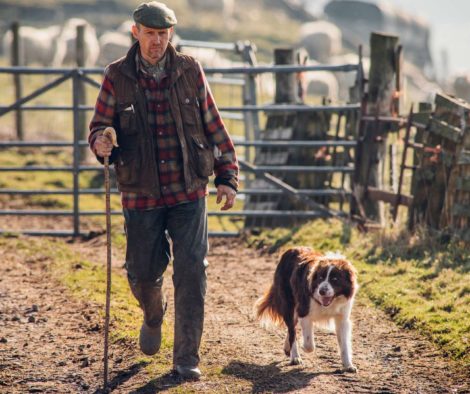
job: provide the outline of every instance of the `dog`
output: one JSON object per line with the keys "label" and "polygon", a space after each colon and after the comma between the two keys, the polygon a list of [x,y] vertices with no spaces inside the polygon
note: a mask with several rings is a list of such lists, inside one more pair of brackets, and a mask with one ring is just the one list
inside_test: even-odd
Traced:
{"label": "dog", "polygon": [[287,334],[284,346],[285,355],[290,356],[290,365],[302,364],[302,360],[299,354],[296,337],[296,324],[300,322],[303,338],[303,350],[308,353],[315,349],[314,340],[313,326],[330,326],[334,324],[344,372],[358,372],[352,361],[351,335],[352,331],[350,316],[357,288],[356,272],[352,264],[343,255],[330,253],[322,254],[307,247],[297,247],[288,250],[282,255],[275,272],[273,283],[269,289],[255,304],[255,313],[257,318],[264,323],[271,322],[279,326],[283,323],[287,326]]}

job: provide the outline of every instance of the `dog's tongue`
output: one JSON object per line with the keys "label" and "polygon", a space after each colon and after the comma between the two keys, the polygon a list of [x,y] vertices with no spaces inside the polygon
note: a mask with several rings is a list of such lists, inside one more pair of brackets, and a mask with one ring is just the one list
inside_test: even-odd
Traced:
{"label": "dog's tongue", "polygon": [[322,306],[326,307],[330,305],[333,299],[333,297],[322,297],[321,300]]}

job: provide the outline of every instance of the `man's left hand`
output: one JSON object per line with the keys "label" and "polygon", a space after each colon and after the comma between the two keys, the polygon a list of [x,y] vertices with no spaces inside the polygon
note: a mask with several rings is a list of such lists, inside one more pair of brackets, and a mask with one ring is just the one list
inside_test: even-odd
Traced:
{"label": "man's left hand", "polygon": [[225,196],[225,202],[223,206],[222,205],[221,210],[228,210],[233,207],[235,200],[236,195],[236,191],[232,188],[228,186],[224,185],[218,185],[217,188],[217,201],[216,199],[217,205],[221,203],[224,196]]}

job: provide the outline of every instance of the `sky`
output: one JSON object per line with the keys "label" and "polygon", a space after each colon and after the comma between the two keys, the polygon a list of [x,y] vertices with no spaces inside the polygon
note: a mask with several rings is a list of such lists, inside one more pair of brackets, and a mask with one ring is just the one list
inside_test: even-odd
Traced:
{"label": "sky", "polygon": [[[470,0],[382,0],[382,2],[389,4],[413,15],[419,16],[428,22],[431,28],[431,40],[430,44],[434,62],[439,74],[442,70],[442,58],[441,54],[443,50],[447,51],[448,57],[448,68],[449,74],[455,74],[465,72],[470,73]],[[322,5],[328,2],[327,0],[303,0],[311,3],[314,8],[321,9]],[[377,1],[370,0],[372,3]]]}

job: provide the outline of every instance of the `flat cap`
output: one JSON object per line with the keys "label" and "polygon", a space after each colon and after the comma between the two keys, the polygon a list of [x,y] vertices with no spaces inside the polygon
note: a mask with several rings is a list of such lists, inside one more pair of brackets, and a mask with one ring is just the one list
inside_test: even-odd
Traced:
{"label": "flat cap", "polygon": [[134,11],[133,16],[134,21],[147,27],[159,29],[164,29],[169,28],[177,24],[177,20],[174,11],[169,8],[163,3],[155,1],[150,1],[152,2],[143,3],[138,6]]}

